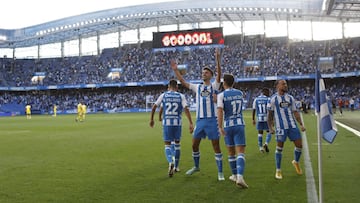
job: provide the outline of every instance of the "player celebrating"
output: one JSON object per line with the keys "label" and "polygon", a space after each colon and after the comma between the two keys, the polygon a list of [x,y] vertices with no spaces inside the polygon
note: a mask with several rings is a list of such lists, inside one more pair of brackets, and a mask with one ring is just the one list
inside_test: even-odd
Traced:
{"label": "player celebrating", "polygon": [[[236,185],[242,188],[248,188],[248,185],[244,182],[243,176],[245,165],[245,148],[246,144],[245,133],[245,125],[242,114],[243,102],[243,92],[239,90],[233,88],[234,83],[234,79],[233,75],[229,74],[224,74],[224,79],[223,86],[225,90],[217,96],[218,120],[218,127],[220,132],[224,137],[226,145],[228,149],[228,159],[232,173],[233,175],[229,177],[229,179],[236,182]],[[237,154],[237,157],[235,157],[235,150]]]}
{"label": "player celebrating", "polygon": [[171,61],[171,66],[182,85],[196,93],[196,126],[193,135],[192,144],[194,167],[186,172],[187,175],[191,175],[195,172],[200,171],[199,165],[200,159],[200,154],[199,147],[201,140],[207,136],[209,140],[211,140],[214,152],[215,152],[215,158],[218,170],[218,180],[224,180],[222,161],[223,157],[220,147],[219,140],[220,135],[217,127],[216,104],[215,105],[216,97],[216,91],[219,90],[220,84],[221,71],[220,64],[220,52],[217,48],[215,54],[217,74],[216,79],[212,84],[210,80],[213,76],[213,71],[209,67],[205,66],[202,71],[202,76],[203,84],[195,84],[186,82],[185,80],[179,71],[177,65],[175,61]]}
{"label": "player celebrating", "polygon": [[[270,93],[268,88],[264,88],[263,87],[262,92],[259,96],[254,99],[252,109],[253,107],[252,117],[252,121],[254,126],[256,123],[256,128],[258,131],[258,142],[259,150],[262,152],[267,151],[265,152],[269,152],[269,148],[268,145],[271,139],[271,133],[269,133],[269,130],[267,122],[267,105],[269,102],[269,97]],[[268,132],[266,136],[266,139],[264,145],[262,144],[263,142],[263,132],[264,130]],[[255,118],[255,114],[256,116],[256,121]]]}
{"label": "player celebrating", "polygon": [[[189,121],[189,125],[190,133],[194,132],[193,131],[193,125],[191,115],[184,95],[178,92],[177,91],[177,81],[173,79],[169,81],[169,88],[167,92],[162,93],[154,104],[151,111],[150,120],[150,127],[154,127],[154,114],[158,106],[162,105],[163,111],[162,109],[163,138],[165,145],[165,155],[167,160],[169,164],[169,168],[168,173],[169,177],[172,177],[176,168],[178,168],[180,156],[180,142],[181,136],[182,120],[181,115],[183,108]],[[171,143],[174,139],[175,143],[175,164],[173,158],[173,153],[171,149]]]}
{"label": "player celebrating", "polygon": [[[179,172],[180,170],[178,166],[179,158],[176,158],[175,156],[176,152],[175,145],[175,140],[174,140],[172,141],[171,142],[171,150],[173,157],[173,158],[175,161],[175,165],[174,172]],[[161,103],[159,110],[159,121],[162,122],[162,118],[163,110],[162,104]],[[181,148],[177,149],[180,150],[180,149]],[[179,153],[181,152],[179,151],[178,151]]]}
{"label": "player celebrating", "polygon": [[[295,106],[295,101],[294,97],[288,94],[288,88],[287,84],[285,80],[278,80],[275,84],[277,91],[278,92],[271,97],[268,107],[268,124],[270,133],[274,133],[275,131],[277,143],[275,155],[276,165],[276,170],[275,179],[282,179],[281,164],[282,154],[284,143],[287,137],[294,142],[295,147],[294,152],[294,159],[292,163],[296,170],[297,174],[301,175],[302,171],[299,165],[299,162],[302,150],[302,140],[300,132],[296,124],[295,119],[300,124],[301,131],[306,131],[301,120],[300,115]],[[275,124],[276,129],[274,131],[274,120],[276,121]]]}

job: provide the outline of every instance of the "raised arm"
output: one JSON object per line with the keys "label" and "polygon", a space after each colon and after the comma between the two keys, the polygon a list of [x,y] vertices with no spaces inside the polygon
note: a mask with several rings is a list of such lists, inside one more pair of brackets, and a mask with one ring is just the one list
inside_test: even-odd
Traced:
{"label": "raised arm", "polygon": [[171,60],[171,67],[173,70],[177,78],[183,86],[189,89],[190,85],[183,77],[179,71],[177,67],[177,62],[176,64],[175,60]]}
{"label": "raised arm", "polygon": [[216,70],[217,72],[216,79],[217,83],[220,83],[221,79],[222,72],[221,71],[221,54],[219,49],[217,47],[215,55],[216,66]]}

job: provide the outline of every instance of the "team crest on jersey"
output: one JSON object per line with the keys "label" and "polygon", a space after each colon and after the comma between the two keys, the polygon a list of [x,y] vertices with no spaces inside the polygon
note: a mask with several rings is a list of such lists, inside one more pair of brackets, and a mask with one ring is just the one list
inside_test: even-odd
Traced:
{"label": "team crest on jersey", "polygon": [[290,103],[285,101],[286,102],[280,102],[280,105],[278,105],[282,108],[288,108],[290,105]]}
{"label": "team crest on jersey", "polygon": [[210,91],[206,90],[204,90],[201,92],[201,96],[204,97],[208,97],[210,95]]}

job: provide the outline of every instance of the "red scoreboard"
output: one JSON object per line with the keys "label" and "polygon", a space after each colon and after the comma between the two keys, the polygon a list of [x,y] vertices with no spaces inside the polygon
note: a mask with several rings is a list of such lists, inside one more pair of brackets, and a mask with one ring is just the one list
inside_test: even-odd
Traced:
{"label": "red scoreboard", "polygon": [[163,50],[163,51],[176,49],[180,50],[184,50],[197,48],[224,47],[224,39],[222,29],[221,27],[217,28],[202,29],[186,30],[166,32],[153,32],[153,48],[156,52],[156,50]]}

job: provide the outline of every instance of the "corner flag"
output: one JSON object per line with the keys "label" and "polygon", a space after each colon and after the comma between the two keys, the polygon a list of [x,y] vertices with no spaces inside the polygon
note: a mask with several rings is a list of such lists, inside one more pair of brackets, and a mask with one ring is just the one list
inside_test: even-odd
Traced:
{"label": "corner flag", "polygon": [[322,134],[323,139],[330,143],[333,143],[337,133],[337,128],[334,120],[333,117],[330,104],[328,101],[324,82],[323,78],[322,78],[319,70],[316,71],[315,86],[315,105],[316,111],[318,114],[320,120],[318,128],[320,128],[321,136]]}

